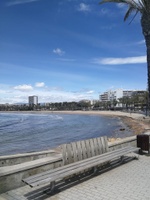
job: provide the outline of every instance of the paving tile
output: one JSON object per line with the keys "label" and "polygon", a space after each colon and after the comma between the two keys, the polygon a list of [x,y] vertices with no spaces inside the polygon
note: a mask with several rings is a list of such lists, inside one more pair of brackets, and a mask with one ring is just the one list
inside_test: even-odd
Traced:
{"label": "paving tile", "polygon": [[40,199],[49,200],[150,200],[150,192],[149,188],[150,182],[150,157],[144,156],[139,156],[139,160],[134,160],[128,163],[122,165],[111,170],[94,177],[83,182],[75,185],[71,187],[53,195],[43,193],[42,189],[38,187],[39,191],[37,194],[37,188],[31,188],[28,186],[22,187],[15,190],[10,191],[1,195],[0,196],[0,200],[31,200],[35,199],[40,200]]}

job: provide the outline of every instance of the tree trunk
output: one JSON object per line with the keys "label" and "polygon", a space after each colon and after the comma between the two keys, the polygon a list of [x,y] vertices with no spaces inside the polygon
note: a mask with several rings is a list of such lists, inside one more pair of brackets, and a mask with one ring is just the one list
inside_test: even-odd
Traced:
{"label": "tree trunk", "polygon": [[146,10],[142,15],[141,22],[143,33],[143,34],[145,38],[146,45],[147,51],[147,66],[148,82],[148,105],[149,115],[150,113],[150,12],[147,13]]}

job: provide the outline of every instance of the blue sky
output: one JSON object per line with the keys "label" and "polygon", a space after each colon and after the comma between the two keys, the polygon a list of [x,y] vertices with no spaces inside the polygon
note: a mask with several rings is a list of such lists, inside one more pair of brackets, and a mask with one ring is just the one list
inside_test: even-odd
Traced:
{"label": "blue sky", "polygon": [[16,103],[21,102],[28,103],[28,95],[38,95],[40,102],[51,102],[78,101],[84,99],[98,99],[100,94],[107,90],[120,88],[127,89],[147,89],[147,77],[146,48],[140,24],[140,16],[139,14],[130,25],[131,18],[124,23],[123,18],[127,8],[121,4],[107,4],[99,5],[99,0],[1,0],[0,3],[0,103]]}

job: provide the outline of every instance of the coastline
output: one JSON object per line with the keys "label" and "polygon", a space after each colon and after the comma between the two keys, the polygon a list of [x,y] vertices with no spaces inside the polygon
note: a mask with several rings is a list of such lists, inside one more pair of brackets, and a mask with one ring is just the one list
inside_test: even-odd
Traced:
{"label": "coastline", "polygon": [[[119,117],[124,124],[133,132],[133,135],[136,135],[145,133],[149,131],[150,131],[150,117],[146,117],[145,115],[137,113],[132,113],[117,111],[54,111],[53,113],[71,114],[84,114],[91,115],[100,115],[112,117]],[[121,140],[121,138],[108,138],[109,142],[113,142],[117,140]]]}
{"label": "coastline", "polygon": [[44,113],[45,114],[73,114],[90,115],[101,115],[111,117],[119,117],[124,124],[131,130],[132,130],[134,135],[141,134],[141,133],[145,133],[148,131],[150,131],[150,117],[146,117],[144,114],[134,113],[125,112],[117,111],[0,111],[0,113],[5,113],[3,112],[10,113],[19,113],[40,114]]}

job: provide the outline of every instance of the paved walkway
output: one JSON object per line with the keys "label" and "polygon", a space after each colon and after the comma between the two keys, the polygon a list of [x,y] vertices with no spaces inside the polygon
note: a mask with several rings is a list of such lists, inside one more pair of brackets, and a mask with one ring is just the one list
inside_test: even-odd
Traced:
{"label": "paved walkway", "polygon": [[[27,186],[16,189],[0,195],[0,200],[34,200],[32,199],[39,200],[150,200],[150,157],[144,155],[140,155],[138,160],[134,160],[125,164],[119,166],[99,175],[94,177],[94,176],[89,179],[79,183],[67,188],[63,189],[55,194],[52,195],[43,193],[44,188],[36,188],[34,189]],[[61,188],[61,184],[59,187]]]}

